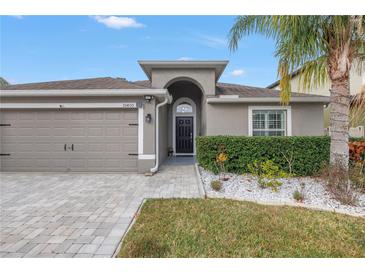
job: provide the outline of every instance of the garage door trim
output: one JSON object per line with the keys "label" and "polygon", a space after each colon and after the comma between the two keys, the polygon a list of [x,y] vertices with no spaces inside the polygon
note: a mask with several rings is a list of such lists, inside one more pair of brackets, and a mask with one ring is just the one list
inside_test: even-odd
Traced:
{"label": "garage door trim", "polygon": [[65,103],[61,104],[55,103],[10,103],[0,104],[0,109],[120,109],[131,109],[141,107],[141,102],[121,102],[119,103]]}

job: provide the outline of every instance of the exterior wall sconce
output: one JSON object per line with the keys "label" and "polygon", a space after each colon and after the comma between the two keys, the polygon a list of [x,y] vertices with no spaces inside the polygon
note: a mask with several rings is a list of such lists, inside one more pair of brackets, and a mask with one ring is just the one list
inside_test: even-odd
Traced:
{"label": "exterior wall sconce", "polygon": [[153,98],[153,96],[151,95],[145,95],[144,98],[147,102],[150,102]]}
{"label": "exterior wall sconce", "polygon": [[151,123],[152,119],[152,118],[151,114],[147,114],[145,117],[145,121],[148,123]]}

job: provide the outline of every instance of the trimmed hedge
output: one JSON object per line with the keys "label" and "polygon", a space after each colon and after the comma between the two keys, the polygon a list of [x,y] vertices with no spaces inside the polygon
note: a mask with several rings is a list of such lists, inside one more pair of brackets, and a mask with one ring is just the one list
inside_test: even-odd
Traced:
{"label": "trimmed hedge", "polygon": [[285,171],[289,172],[289,165],[283,154],[289,159],[292,154],[292,172],[299,176],[309,176],[318,172],[324,163],[329,163],[330,147],[330,138],[326,136],[317,136],[273,137],[256,137],[234,136],[200,136],[196,137],[197,159],[201,166],[216,173],[219,171],[215,161],[220,146],[224,145],[228,158],[225,166],[228,172],[239,173],[244,173],[248,172],[247,165],[256,161],[262,161],[271,160]]}

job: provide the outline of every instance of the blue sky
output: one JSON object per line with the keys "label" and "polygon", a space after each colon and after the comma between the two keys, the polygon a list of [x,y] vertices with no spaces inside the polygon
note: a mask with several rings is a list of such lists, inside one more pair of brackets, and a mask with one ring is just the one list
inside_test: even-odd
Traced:
{"label": "blue sky", "polygon": [[230,63],[219,81],[257,86],[265,86],[276,80],[277,74],[276,68],[277,62],[273,55],[274,49],[274,42],[267,39],[260,35],[253,35],[242,40],[237,52],[231,53],[227,45],[227,36],[235,17],[229,16],[122,16],[116,17],[96,16],[2,16],[0,24],[1,62],[0,75],[12,83],[19,83],[99,77],[109,76],[114,77],[124,77],[131,81],[147,79],[136,60],[172,59],[213,60],[228,59]]}

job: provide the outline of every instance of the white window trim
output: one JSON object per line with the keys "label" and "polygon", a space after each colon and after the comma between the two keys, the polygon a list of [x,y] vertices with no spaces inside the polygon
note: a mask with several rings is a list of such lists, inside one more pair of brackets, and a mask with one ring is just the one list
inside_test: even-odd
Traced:
{"label": "white window trim", "polygon": [[291,106],[249,106],[248,109],[248,134],[249,136],[253,136],[253,131],[252,114],[254,110],[286,110],[287,114],[286,121],[286,135],[284,136],[292,136],[292,119]]}
{"label": "white window trim", "polygon": [[[182,97],[178,99],[177,99],[173,105],[173,134],[172,133],[173,139],[173,154],[178,156],[181,155],[195,155],[196,149],[196,139],[195,141],[197,125],[196,124],[196,106],[195,102],[191,99],[187,97]],[[176,153],[176,117],[188,117],[191,116],[193,117],[193,153]],[[187,102],[188,103],[192,106],[193,112],[191,113],[177,113],[176,110],[177,106],[183,102]]]}

